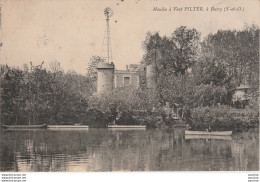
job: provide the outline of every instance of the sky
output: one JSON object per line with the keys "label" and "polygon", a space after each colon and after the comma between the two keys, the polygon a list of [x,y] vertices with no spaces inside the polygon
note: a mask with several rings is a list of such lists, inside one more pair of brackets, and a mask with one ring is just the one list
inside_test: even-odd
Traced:
{"label": "sky", "polygon": [[[175,29],[181,26],[185,26],[197,29],[201,34],[202,38],[221,29],[241,30],[247,25],[255,24],[259,26],[260,14],[260,1],[256,0],[164,0],[28,0],[24,1],[12,0],[0,0],[2,9],[0,37],[3,44],[0,54],[0,63],[23,68],[22,65],[31,61],[33,65],[37,65],[44,61],[44,67],[48,68],[50,62],[57,60],[65,71],[73,70],[81,74],[86,74],[87,66],[91,57],[94,55],[101,56],[104,35],[106,24],[104,13],[105,7],[111,7],[114,13],[110,21],[110,26],[112,47],[113,61],[117,69],[125,69],[125,64],[134,64],[139,63],[142,59],[144,52],[142,45],[148,31],[153,32],[157,31],[163,36],[170,36]],[[203,7],[203,11],[184,11],[184,7]],[[233,8],[241,7],[244,11],[230,11],[224,12],[224,7]],[[167,8],[167,11],[153,11],[154,7],[161,8]],[[183,8],[182,11],[173,11],[174,7]],[[171,6],[172,11],[168,11]]]}

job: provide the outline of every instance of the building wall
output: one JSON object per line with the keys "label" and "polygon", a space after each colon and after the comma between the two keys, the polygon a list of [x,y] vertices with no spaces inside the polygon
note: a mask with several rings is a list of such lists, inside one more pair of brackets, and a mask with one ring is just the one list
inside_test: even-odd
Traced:
{"label": "building wall", "polygon": [[[148,88],[155,89],[157,84],[155,65],[149,65],[147,66],[143,64],[139,65],[133,65],[135,66],[130,65],[128,70],[128,66],[127,65],[127,70],[116,70],[114,69],[114,65],[112,62],[111,64],[107,63],[102,63],[97,66],[98,73],[97,93],[98,92],[111,91],[115,88],[119,88],[123,87],[130,86],[133,88],[139,88],[139,87],[143,88],[147,87]],[[130,84],[126,84],[126,82],[128,83]]]}
{"label": "building wall", "polygon": [[114,67],[113,63],[111,64],[106,63],[102,63],[98,65],[97,70],[98,81],[97,86],[97,92],[101,93],[102,92],[108,91],[112,91],[114,87]]}
{"label": "building wall", "polygon": [[[140,84],[139,81],[139,72],[134,71],[130,71],[116,70],[115,73],[115,88],[118,88],[127,86],[131,86],[135,88],[138,88]],[[128,77],[130,78],[130,85],[126,85],[125,82],[126,81],[128,80],[123,78]]]}

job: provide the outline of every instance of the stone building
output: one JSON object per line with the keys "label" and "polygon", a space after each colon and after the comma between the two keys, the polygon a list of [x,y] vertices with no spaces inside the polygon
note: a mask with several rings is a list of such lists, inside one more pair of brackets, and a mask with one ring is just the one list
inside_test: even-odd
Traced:
{"label": "stone building", "polygon": [[114,65],[113,62],[111,63],[99,63],[97,67],[98,77],[97,92],[101,93],[101,92],[114,90],[112,89],[117,88],[127,87],[138,88],[148,88],[155,89],[156,87],[156,73],[155,66],[150,65],[148,66],[144,64],[134,64],[126,65],[126,69],[124,70],[116,70]]}
{"label": "stone building", "polygon": [[115,67],[112,61],[111,63],[106,63],[102,62],[97,65],[97,75],[98,79],[97,84],[97,92],[99,93],[107,91],[112,91],[114,87],[114,77]]}
{"label": "stone building", "polygon": [[113,62],[109,63],[112,59],[112,50],[111,45],[110,28],[109,21],[113,14],[113,10],[109,6],[104,10],[104,14],[106,18],[106,28],[103,43],[102,49],[102,53],[105,54],[101,56],[108,62],[106,63],[102,62],[97,65],[97,92],[100,93],[108,91],[112,91],[115,88],[127,87],[140,88],[138,87],[145,88],[149,88],[154,89],[156,88],[157,80],[155,66],[151,65],[141,64],[134,64],[126,65],[126,70],[116,70]]}

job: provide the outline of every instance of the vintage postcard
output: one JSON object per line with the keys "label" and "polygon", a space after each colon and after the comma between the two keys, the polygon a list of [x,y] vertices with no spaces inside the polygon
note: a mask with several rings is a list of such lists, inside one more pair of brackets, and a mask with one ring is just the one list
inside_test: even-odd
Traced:
{"label": "vintage postcard", "polygon": [[30,172],[142,172],[173,171],[177,172],[204,171],[216,172],[223,171],[253,171],[259,171],[259,37],[260,1],[228,0],[72,0],[0,0],[0,69],[1,83],[0,158],[1,179],[8,181],[10,176],[16,174],[17,180],[23,180],[23,173]]}

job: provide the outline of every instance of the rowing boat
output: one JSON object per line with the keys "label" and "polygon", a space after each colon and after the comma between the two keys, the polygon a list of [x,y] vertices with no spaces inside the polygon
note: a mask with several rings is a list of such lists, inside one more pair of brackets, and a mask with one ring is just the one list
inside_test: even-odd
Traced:
{"label": "rowing boat", "polygon": [[90,128],[86,125],[48,125],[47,128],[49,130],[87,130]]}
{"label": "rowing boat", "polygon": [[189,140],[200,139],[204,139],[209,140],[207,139],[214,140],[232,140],[232,136],[220,136],[212,135],[214,136],[210,135],[185,135],[185,140]]}
{"label": "rowing boat", "polygon": [[43,129],[47,128],[47,125],[45,124],[41,125],[2,125],[2,128],[7,129]]}
{"label": "rowing boat", "polygon": [[108,128],[131,128],[131,129],[135,128],[139,128],[146,129],[146,126],[144,125],[110,125],[109,123]]}
{"label": "rowing boat", "polygon": [[200,131],[191,131],[185,130],[185,135],[203,135],[218,136],[230,136],[232,135],[232,131],[218,131],[214,132]]}

